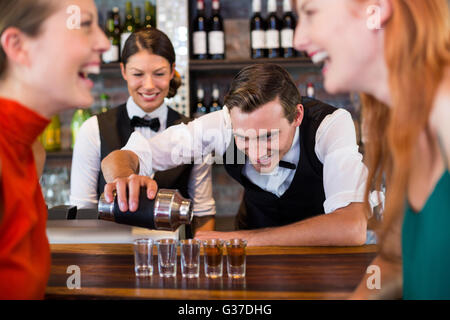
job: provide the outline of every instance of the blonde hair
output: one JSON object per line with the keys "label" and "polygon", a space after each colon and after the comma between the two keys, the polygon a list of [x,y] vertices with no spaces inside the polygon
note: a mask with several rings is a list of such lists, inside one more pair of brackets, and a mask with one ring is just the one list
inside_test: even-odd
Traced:
{"label": "blonde hair", "polygon": [[428,123],[436,91],[443,77],[444,67],[450,65],[450,20],[447,0],[392,0],[392,15],[385,25],[385,59],[389,72],[389,84],[392,100],[391,108],[382,103],[370,95],[362,94],[363,116],[367,129],[366,157],[369,170],[365,199],[368,206],[369,191],[374,188],[379,189],[385,177],[387,190],[384,217],[384,227],[380,237],[383,239],[396,217],[403,212],[406,198],[406,191],[411,165],[411,159],[420,133],[426,132],[428,139],[431,139]]}
{"label": "blonde hair", "polygon": [[[36,36],[40,33],[42,24],[56,9],[56,5],[57,1],[45,0],[0,0],[0,37],[7,28],[12,27],[17,28],[26,34],[32,37]],[[0,77],[2,77],[6,69],[7,61],[6,55],[1,45],[0,46]]]}

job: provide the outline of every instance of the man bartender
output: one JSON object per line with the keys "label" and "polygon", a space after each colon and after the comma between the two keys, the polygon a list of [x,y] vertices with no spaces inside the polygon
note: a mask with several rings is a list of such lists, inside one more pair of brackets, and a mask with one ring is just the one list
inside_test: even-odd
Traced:
{"label": "man bartender", "polygon": [[216,158],[221,158],[228,173],[244,187],[244,197],[238,217],[240,230],[229,232],[204,231],[196,233],[196,238],[247,239],[250,246],[352,246],[365,244],[368,215],[363,204],[364,190],[367,173],[358,149],[353,121],[349,113],[312,99],[302,98],[289,73],[280,66],[273,64],[257,64],[243,68],[234,79],[226,98],[223,110],[208,114],[186,125],[182,124],[172,127],[148,140],[137,133],[133,133],[125,147],[108,155],[102,162],[102,168],[106,181],[105,194],[108,201],[113,201],[112,193],[116,190],[121,211],[137,210],[139,186],[146,186],[148,198],[154,198],[157,188],[156,183],[148,177],[155,171],[165,170],[208,154],[214,151]]}

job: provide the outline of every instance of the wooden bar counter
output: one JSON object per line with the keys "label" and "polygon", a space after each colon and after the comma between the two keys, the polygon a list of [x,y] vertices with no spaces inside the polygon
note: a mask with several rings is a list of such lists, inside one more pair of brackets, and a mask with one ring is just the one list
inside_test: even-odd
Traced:
{"label": "wooden bar counter", "polygon": [[[364,275],[367,268],[376,255],[376,246],[372,245],[357,247],[247,247],[247,277],[236,280],[228,278],[226,271],[226,260],[224,256],[224,277],[217,279],[205,278],[202,258],[200,275],[198,279],[183,279],[180,270],[180,259],[178,255],[178,270],[176,278],[162,278],[158,275],[156,250],[154,253],[154,272],[152,277],[144,278],[135,278],[133,249],[131,244],[52,244],[52,266],[46,294],[46,299],[190,299],[200,300],[209,299],[246,299],[253,300],[268,299],[272,300],[287,299],[345,299],[356,287]],[[76,265],[80,268],[80,289],[69,289],[67,283],[72,274],[67,267]]]}

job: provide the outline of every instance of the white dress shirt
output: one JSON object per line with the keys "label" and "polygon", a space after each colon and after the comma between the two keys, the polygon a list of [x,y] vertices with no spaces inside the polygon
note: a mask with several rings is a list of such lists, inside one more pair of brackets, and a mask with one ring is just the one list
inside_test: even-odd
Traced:
{"label": "white dress shirt", "polygon": [[[93,207],[97,205],[97,191],[98,175],[101,168],[100,155],[100,137],[97,116],[93,116],[84,122],[77,136],[73,152],[71,176],[71,188],[70,203],[80,208]],[[215,202],[212,196],[211,161],[206,158],[204,162],[200,163],[194,164],[190,175],[188,186],[188,193],[193,202],[193,212],[195,216],[215,215]],[[152,118],[159,118],[161,126],[158,132],[156,132],[147,127],[136,127],[134,130],[147,140],[166,130],[168,107],[164,104],[154,111],[150,113],[145,113],[130,96],[126,105],[128,115],[130,119],[135,116],[143,118],[146,116]],[[153,177],[154,171],[147,176]]]}
{"label": "white dress shirt", "polygon": [[[221,161],[223,155],[232,141],[232,126],[229,111],[225,106],[223,110],[214,112],[201,117],[186,125],[182,124],[169,128],[159,135],[149,139],[137,132],[133,133],[123,150],[133,151],[139,157],[141,174],[149,175],[155,170],[165,170],[181,163],[190,163],[193,157],[197,163],[206,155],[214,151],[217,156],[216,160]],[[355,129],[350,113],[343,109],[338,109],[334,112],[326,116],[317,130],[315,140],[315,152],[318,158],[323,165],[323,181],[326,200],[323,205],[326,213],[330,213],[353,202],[364,202],[365,183],[367,178],[367,169],[362,162],[362,156],[358,151]],[[280,167],[276,167],[270,175],[257,173],[250,164],[246,163],[244,173],[250,181],[265,190],[271,192],[279,197],[288,189],[295,175],[295,170]],[[291,148],[282,160],[298,164],[300,155],[299,138],[299,129],[297,129]]]}

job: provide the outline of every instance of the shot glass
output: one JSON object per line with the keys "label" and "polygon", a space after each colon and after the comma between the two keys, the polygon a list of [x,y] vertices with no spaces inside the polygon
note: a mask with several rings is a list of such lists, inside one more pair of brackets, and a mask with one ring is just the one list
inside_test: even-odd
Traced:
{"label": "shot glass", "polygon": [[153,275],[153,241],[150,239],[136,239],[134,242],[134,248],[135,270],[135,275],[138,277],[145,277]]}
{"label": "shot glass", "polygon": [[175,277],[177,272],[177,241],[173,239],[162,239],[157,241],[158,255],[158,269],[160,277]]}
{"label": "shot glass", "polygon": [[246,251],[247,241],[242,239],[232,239],[227,241],[226,240],[227,254],[227,271],[230,278],[236,279],[245,277],[246,273]]}
{"label": "shot glass", "polygon": [[198,278],[200,269],[200,247],[201,243],[199,240],[191,239],[181,240],[180,245],[181,267],[182,277],[189,278]]}
{"label": "shot glass", "polygon": [[224,244],[223,240],[215,239],[211,239],[203,241],[204,253],[204,259],[205,273],[206,277],[211,278],[217,278],[222,277],[223,273],[223,244]]}

